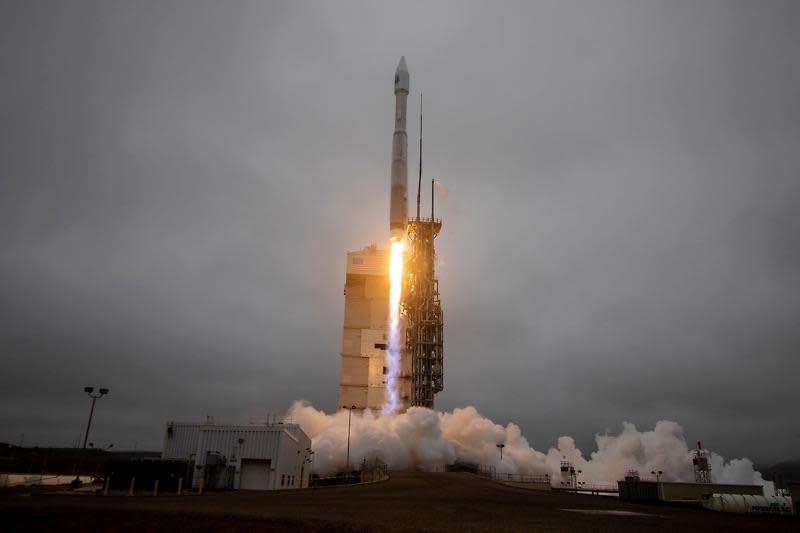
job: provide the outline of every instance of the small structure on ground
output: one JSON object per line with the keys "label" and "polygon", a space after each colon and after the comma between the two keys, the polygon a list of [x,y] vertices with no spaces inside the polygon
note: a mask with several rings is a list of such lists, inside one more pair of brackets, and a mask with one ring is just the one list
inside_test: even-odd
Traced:
{"label": "small structure on ground", "polygon": [[162,459],[189,461],[191,474],[188,486],[214,489],[281,490],[308,487],[313,456],[310,439],[297,424],[279,422],[264,424],[242,425],[217,425],[211,419],[204,424],[186,424],[171,422],[167,424]]}
{"label": "small structure on ground", "polygon": [[763,487],[759,485],[725,484],[657,481],[641,479],[637,477],[627,476],[624,480],[618,481],[620,499],[628,501],[655,502],[655,501],[693,503],[701,503],[713,494],[763,495]]}

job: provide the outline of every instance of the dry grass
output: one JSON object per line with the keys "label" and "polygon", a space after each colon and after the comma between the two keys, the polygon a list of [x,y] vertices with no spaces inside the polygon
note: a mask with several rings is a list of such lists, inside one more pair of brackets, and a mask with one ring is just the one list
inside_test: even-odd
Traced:
{"label": "dry grass", "polygon": [[[468,474],[394,473],[389,481],[370,485],[272,493],[225,492],[190,495],[133,496],[65,495],[46,490],[9,490],[0,492],[0,522],[4,531],[224,531],[457,531],[461,532],[486,531],[799,531],[800,523],[796,518],[719,514],[692,508],[628,504],[612,498],[558,493],[542,493],[500,485]],[[574,510],[626,511],[621,513],[587,513]]]}

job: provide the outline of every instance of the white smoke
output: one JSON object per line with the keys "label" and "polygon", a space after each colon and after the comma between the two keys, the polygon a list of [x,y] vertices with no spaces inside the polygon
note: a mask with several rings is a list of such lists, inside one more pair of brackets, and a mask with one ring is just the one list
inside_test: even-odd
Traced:
{"label": "white smoke", "polygon": [[[652,431],[640,431],[632,424],[624,422],[622,433],[595,435],[596,448],[587,459],[571,437],[563,436],[545,454],[532,448],[517,425],[510,423],[504,427],[479,414],[473,406],[442,413],[414,406],[403,414],[380,416],[369,411],[352,414],[350,444],[351,464],[356,467],[365,459],[379,458],[394,469],[440,470],[457,460],[494,467],[496,472],[518,474],[549,474],[556,485],[560,482],[560,464],[563,457],[581,472],[581,479],[592,484],[610,485],[623,478],[628,470],[637,470],[642,477],[650,477],[651,472],[663,471],[661,479],[671,481],[694,481],[691,453],[680,425],[671,421],[658,421]],[[346,469],[348,411],[328,415],[299,400],[289,408],[288,417],[300,425],[312,440],[314,452],[314,471],[324,475]],[[712,478],[714,482],[765,485],[765,493],[772,493],[771,483],[765,481],[749,459],[734,459],[726,463],[720,455],[711,453]],[[496,444],[504,444],[502,461]]]}

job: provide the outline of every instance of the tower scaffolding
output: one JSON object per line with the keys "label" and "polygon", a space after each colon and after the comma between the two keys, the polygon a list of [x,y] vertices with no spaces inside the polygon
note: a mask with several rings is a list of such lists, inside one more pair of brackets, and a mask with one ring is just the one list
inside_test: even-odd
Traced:
{"label": "tower scaffolding", "polygon": [[431,186],[432,201],[430,218],[421,218],[417,208],[417,216],[409,221],[407,228],[409,251],[406,262],[402,306],[403,313],[407,319],[406,342],[406,349],[411,356],[412,368],[411,405],[434,408],[434,395],[443,390],[443,315],[435,270],[435,250],[434,241],[441,229],[442,221],[434,217],[433,202],[433,179]]}

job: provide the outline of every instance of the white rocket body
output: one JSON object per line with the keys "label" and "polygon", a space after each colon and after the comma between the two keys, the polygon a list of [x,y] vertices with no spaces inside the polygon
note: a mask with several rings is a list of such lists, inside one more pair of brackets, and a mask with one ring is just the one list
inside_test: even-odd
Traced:
{"label": "white rocket body", "polygon": [[391,176],[390,213],[390,233],[392,239],[400,239],[405,235],[408,215],[407,201],[408,176],[407,163],[408,145],[406,129],[406,117],[407,99],[410,87],[408,72],[404,57],[401,57],[395,76],[394,93],[396,97],[395,114],[395,126],[393,138]]}

